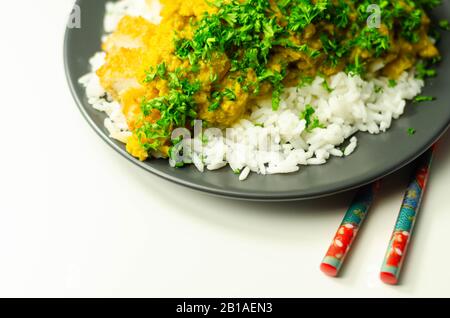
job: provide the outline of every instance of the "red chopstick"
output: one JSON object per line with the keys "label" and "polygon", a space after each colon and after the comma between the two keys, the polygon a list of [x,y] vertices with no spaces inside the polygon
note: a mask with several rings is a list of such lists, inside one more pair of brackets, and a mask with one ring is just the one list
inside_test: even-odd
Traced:
{"label": "red chopstick", "polygon": [[405,194],[398,218],[381,268],[380,279],[385,283],[394,285],[398,283],[399,278],[413,230],[429,177],[429,173],[433,155],[434,147],[424,154],[418,161],[414,174]]}
{"label": "red chopstick", "polygon": [[341,268],[353,242],[372,204],[375,195],[379,188],[379,183],[378,181],[360,189],[357,193],[334,237],[332,242],[320,266],[321,271],[330,276],[337,276]]}

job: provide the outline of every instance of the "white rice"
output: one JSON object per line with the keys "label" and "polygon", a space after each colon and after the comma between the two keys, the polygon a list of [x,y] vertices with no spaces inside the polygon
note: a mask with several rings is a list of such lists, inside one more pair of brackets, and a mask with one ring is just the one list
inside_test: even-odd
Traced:
{"label": "white rice", "polygon": [[[252,172],[265,175],[298,172],[301,166],[325,164],[331,157],[342,157],[351,155],[357,149],[358,141],[354,134],[358,132],[367,132],[371,134],[379,134],[390,128],[393,119],[398,119],[404,112],[406,101],[412,99],[421,92],[424,82],[415,78],[413,72],[405,73],[398,79],[396,87],[391,87],[387,78],[364,80],[357,76],[350,76],[344,73],[339,73],[327,79],[330,91],[324,87],[324,78],[318,77],[308,86],[301,88],[287,88],[282,96],[280,108],[273,112],[270,98],[255,103],[249,117],[241,120],[221,134],[209,134],[207,130],[202,136],[207,136],[207,142],[202,142],[199,137],[183,141],[184,148],[195,144],[185,161],[193,164],[200,171],[220,169],[228,165],[234,171],[239,174],[239,180],[246,180]],[[102,87],[95,72],[104,62],[104,53],[98,53],[90,60],[92,72],[80,79],[80,83],[85,86],[89,102],[94,108],[108,114],[105,125],[113,138],[125,143],[131,134],[128,130],[125,118],[118,103],[110,99]],[[141,15],[154,23],[160,22],[158,1],[153,1],[150,7],[145,5],[145,0],[123,0],[115,3],[108,3],[105,21],[105,31],[113,32],[119,20],[126,14]],[[306,121],[299,116],[310,104],[323,127],[310,131],[306,130]],[[176,164],[171,159],[170,164]]]}

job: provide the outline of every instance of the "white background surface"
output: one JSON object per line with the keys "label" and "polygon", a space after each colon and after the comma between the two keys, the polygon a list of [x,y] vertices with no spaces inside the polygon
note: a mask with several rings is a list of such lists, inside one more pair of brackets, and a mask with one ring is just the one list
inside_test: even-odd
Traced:
{"label": "white background surface", "polygon": [[450,162],[450,135],[446,134],[433,166],[429,189],[424,202],[403,276],[402,285],[397,287],[385,286],[378,279],[378,273],[408,178],[408,171],[404,170],[388,178],[339,279],[326,278],[317,268],[351,198],[352,192],[322,200],[299,203],[265,204],[233,201],[208,196],[163,181],[134,166],[110,149],[94,132],[83,119],[70,95],[64,76],[62,56],[62,43],[66,17],[72,5],[71,0],[5,1],[0,12],[0,37],[2,43],[0,53],[1,121],[2,141],[0,161],[0,296],[67,296],[234,297],[345,297],[450,296],[449,246],[450,212],[449,202]]}

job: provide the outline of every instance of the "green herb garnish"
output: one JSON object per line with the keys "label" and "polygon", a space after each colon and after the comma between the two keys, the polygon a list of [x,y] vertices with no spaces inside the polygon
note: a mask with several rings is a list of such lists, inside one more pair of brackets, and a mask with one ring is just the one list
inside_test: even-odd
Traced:
{"label": "green herb garnish", "polygon": [[447,31],[449,31],[450,29],[450,24],[448,20],[442,20],[440,21],[439,22],[439,27],[444,30]]}
{"label": "green herb garnish", "polygon": [[[197,116],[196,110],[197,106],[193,97],[195,93],[199,91],[201,87],[200,81],[189,81],[182,69],[178,69],[173,72],[168,72],[164,63],[158,66],[155,73],[148,73],[148,76],[154,80],[157,78],[168,80],[170,90],[168,95],[149,100],[143,99],[141,103],[141,108],[143,116],[138,122],[141,123],[135,131],[142,146],[147,151],[159,149],[164,141],[169,139],[173,128],[186,126],[191,120],[195,120]],[[146,121],[146,117],[154,113],[155,112],[160,113],[160,118],[154,122]]]}
{"label": "green herb garnish", "polygon": [[420,79],[424,79],[428,77],[433,77],[437,75],[437,71],[434,69],[432,69],[428,68],[428,63],[422,61],[416,64],[416,77]]}
{"label": "green herb garnish", "polygon": [[417,103],[425,102],[430,101],[434,101],[436,98],[432,96],[428,96],[420,95],[414,98],[414,102]]}
{"label": "green herb garnish", "polygon": [[397,86],[397,81],[392,79],[391,78],[388,82],[388,87],[393,88]]}
{"label": "green herb garnish", "polygon": [[305,106],[305,110],[299,115],[300,119],[304,119],[306,122],[306,129],[308,132],[312,132],[315,128],[324,128],[325,126],[319,122],[318,118],[315,116],[315,109],[309,104]]}
{"label": "green herb garnish", "polygon": [[322,84],[322,85],[328,93],[334,92],[333,91],[333,90],[329,85],[327,80],[325,78],[324,81]]}

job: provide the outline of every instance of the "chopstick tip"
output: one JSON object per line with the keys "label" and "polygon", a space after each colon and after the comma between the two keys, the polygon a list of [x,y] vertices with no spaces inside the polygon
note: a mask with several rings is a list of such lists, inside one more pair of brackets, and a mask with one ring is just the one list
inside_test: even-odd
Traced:
{"label": "chopstick tip", "polygon": [[397,285],[398,281],[397,277],[393,274],[388,272],[382,272],[381,271],[380,276],[381,281],[387,284],[392,285]]}
{"label": "chopstick tip", "polygon": [[325,274],[332,277],[336,277],[338,273],[337,268],[331,265],[326,263],[322,263],[320,266],[321,271]]}

